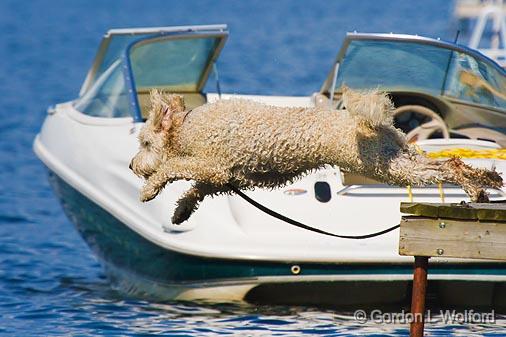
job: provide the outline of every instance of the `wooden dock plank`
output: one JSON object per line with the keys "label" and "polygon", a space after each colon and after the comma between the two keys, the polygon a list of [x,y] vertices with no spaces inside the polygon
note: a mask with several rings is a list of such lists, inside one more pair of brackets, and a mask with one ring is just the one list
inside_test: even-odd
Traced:
{"label": "wooden dock plank", "polygon": [[456,204],[420,203],[414,203],[402,202],[400,208],[402,213],[425,217],[445,219],[452,219],[473,220],[506,222],[506,202],[486,203],[466,203]]}
{"label": "wooden dock plank", "polygon": [[409,217],[403,217],[401,221],[400,231],[399,254],[409,256],[433,256],[463,258],[489,259],[498,260],[506,260],[506,223],[502,222],[487,222],[468,220],[444,220],[431,218]]}

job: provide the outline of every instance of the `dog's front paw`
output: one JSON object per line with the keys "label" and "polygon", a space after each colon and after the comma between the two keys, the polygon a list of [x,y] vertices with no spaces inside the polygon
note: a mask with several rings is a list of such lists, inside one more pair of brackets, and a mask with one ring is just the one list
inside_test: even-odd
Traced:
{"label": "dog's front paw", "polygon": [[173,224],[180,224],[185,221],[190,217],[193,212],[194,208],[189,205],[185,203],[180,203],[176,208],[174,212],[171,220]]}
{"label": "dog's front paw", "polygon": [[151,200],[155,198],[157,196],[160,191],[160,189],[158,188],[153,188],[153,186],[146,184],[142,189],[140,195],[140,199],[142,202],[146,202]]}

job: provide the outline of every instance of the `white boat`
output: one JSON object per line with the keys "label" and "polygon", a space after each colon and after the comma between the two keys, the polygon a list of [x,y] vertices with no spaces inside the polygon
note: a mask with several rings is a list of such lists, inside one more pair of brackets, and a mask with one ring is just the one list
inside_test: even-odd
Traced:
{"label": "white boat", "polygon": [[[348,34],[326,82],[317,94],[305,97],[259,96],[204,93],[205,85],[228,36],[226,25],[111,30],[104,36],[94,62],[77,99],[51,107],[34,144],[35,153],[47,167],[51,183],[66,213],[103,265],[114,286],[127,293],[164,300],[171,299],[238,300],[280,302],[331,303],[343,305],[402,302],[408,299],[413,259],[398,255],[398,231],[365,240],[337,239],[290,226],[261,212],[236,195],[206,199],[195,214],[180,226],[169,223],[175,201],[190,185],[182,180],[167,186],[157,199],[143,204],[138,199],[142,181],[129,170],[129,162],[138,149],[137,137],[149,106],[148,89],[157,88],[182,94],[190,108],[220,98],[241,97],[281,106],[313,106],[317,100],[339,107],[339,87],[344,82],[353,87],[379,87],[389,91],[398,107],[405,107],[398,121],[400,127],[420,131],[411,134],[422,149],[431,152],[454,148],[495,151],[505,146],[506,121],[505,74],[502,68],[476,51],[443,41],[415,36],[386,34]],[[339,168],[328,167],[279,190],[254,190],[246,194],[277,212],[327,231],[347,235],[360,235],[378,231],[400,223],[399,203],[408,200],[407,189],[382,185],[340,172]],[[505,297],[506,264],[487,261],[452,260],[433,259],[430,269],[430,290],[443,293],[449,302],[488,304]],[[487,85],[469,89],[457,75],[464,71],[473,72],[475,62],[488,69],[488,79],[476,74]],[[440,202],[438,186],[412,189],[414,201]],[[435,111],[445,123],[428,131],[425,116],[419,117],[420,106]],[[472,164],[506,171],[506,160],[492,157],[485,159],[466,159]],[[447,202],[459,202],[468,198],[460,188],[444,185],[444,197]],[[490,191],[491,200],[505,199],[506,189]],[[458,294],[469,289],[477,290],[464,298]]]}

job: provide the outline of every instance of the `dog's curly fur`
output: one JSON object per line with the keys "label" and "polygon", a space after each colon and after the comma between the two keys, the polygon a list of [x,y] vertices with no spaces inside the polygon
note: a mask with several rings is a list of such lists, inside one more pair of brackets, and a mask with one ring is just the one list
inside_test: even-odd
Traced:
{"label": "dog's curly fur", "polygon": [[502,186],[502,180],[497,172],[483,169],[472,168],[456,158],[444,161],[438,161],[419,154],[413,146],[406,143],[404,134],[393,126],[391,114],[393,105],[387,94],[375,91],[357,92],[343,88],[343,103],[347,110],[330,110],[326,108],[290,108],[276,107],[242,99],[221,100],[200,106],[189,112],[185,110],[183,98],[177,95],[166,95],[154,90],[151,95],[152,107],[149,118],[139,135],[140,151],[132,160],[131,167],[136,174],[145,178],[146,182],[141,193],[141,201],[152,200],[168,183],[182,179],[195,181],[193,186],[178,200],[172,223],[180,223],[186,220],[206,196],[231,192],[228,183],[242,189],[258,187],[273,188],[290,182],[304,174],[328,164],[390,184],[404,186],[410,185],[417,186],[447,182],[462,186],[474,202],[487,200],[484,188]]}

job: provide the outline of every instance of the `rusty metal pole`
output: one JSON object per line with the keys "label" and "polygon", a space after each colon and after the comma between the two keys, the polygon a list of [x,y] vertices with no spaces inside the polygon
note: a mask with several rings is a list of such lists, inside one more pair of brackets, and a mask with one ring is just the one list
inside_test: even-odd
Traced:
{"label": "rusty metal pole", "polygon": [[412,293],[411,311],[413,318],[410,327],[410,337],[423,337],[424,333],[425,306],[427,282],[427,273],[429,257],[419,256],[415,256]]}

